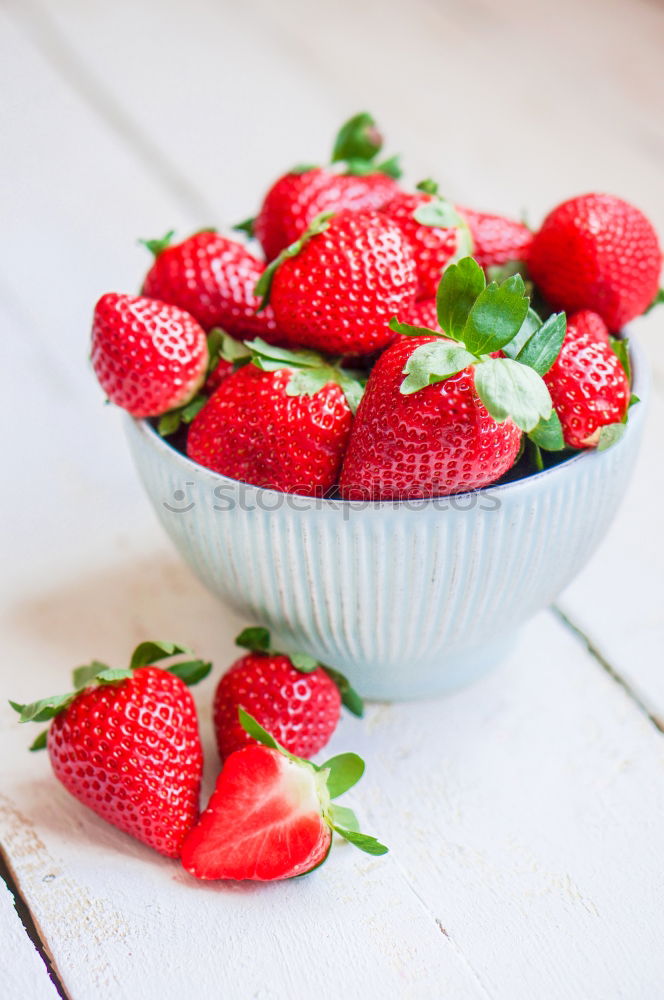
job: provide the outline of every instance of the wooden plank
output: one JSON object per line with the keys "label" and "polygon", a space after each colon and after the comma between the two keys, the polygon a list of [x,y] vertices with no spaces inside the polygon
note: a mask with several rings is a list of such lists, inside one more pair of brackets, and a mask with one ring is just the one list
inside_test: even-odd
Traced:
{"label": "wooden plank", "polygon": [[2,943],[0,950],[0,978],[3,1000],[57,1000],[58,993],[50,979],[45,965],[28,936],[15,909],[12,894],[0,878],[0,939]]}

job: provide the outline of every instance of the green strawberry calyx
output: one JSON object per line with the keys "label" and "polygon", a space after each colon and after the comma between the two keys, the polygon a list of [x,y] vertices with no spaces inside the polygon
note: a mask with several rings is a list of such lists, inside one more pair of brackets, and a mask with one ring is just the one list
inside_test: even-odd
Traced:
{"label": "green strawberry calyx", "polygon": [[365,766],[361,757],[353,753],[342,753],[319,765],[290,753],[247,712],[239,707],[238,713],[240,722],[247,734],[261,744],[281,754],[294,763],[313,772],[315,777],[321,808],[322,818],[329,828],[364,852],[374,856],[380,856],[388,853],[388,848],[373,837],[360,832],[359,825],[354,812],[347,807],[341,807],[332,801],[353,787],[363,775]]}
{"label": "green strawberry calyx", "polygon": [[[548,450],[561,450],[564,446],[561,424],[553,408],[549,391],[542,377],[551,367],[559,354],[566,331],[565,313],[553,314],[544,323],[530,306],[522,277],[518,274],[487,285],[484,271],[472,257],[465,257],[446,269],[442,276],[437,295],[437,317],[445,339],[436,331],[401,323],[394,318],[389,325],[400,334],[437,336],[439,340],[417,347],[405,365],[401,392],[408,395],[452,376],[473,365],[476,391],[482,403],[498,423],[509,418],[539,446]],[[501,350],[505,357],[494,358],[489,355]]]}
{"label": "green strawberry calyx", "polygon": [[175,433],[183,423],[188,425],[205,405],[209,396],[204,392],[205,383],[221,360],[232,363],[236,369],[250,360],[251,354],[242,342],[236,340],[220,328],[214,328],[207,334],[208,363],[203,382],[203,388],[195,393],[184,405],[168,411],[161,416],[157,425],[158,433],[162,436],[166,437]]}
{"label": "green strawberry calyx", "polygon": [[342,704],[353,714],[361,718],[364,713],[364,705],[361,697],[354,689],[346,677],[338,671],[323,664],[315,658],[306,653],[284,653],[272,647],[270,631],[265,627],[253,626],[244,629],[235,639],[235,644],[242,648],[255,652],[271,656],[286,656],[297,670],[303,673],[310,673],[319,668],[323,670],[336,685],[341,696]]}
{"label": "green strawberry calyx", "polygon": [[417,190],[430,196],[430,200],[422,202],[413,213],[413,218],[420,224],[434,228],[453,229],[457,230],[457,247],[454,255],[446,265],[448,267],[465,257],[472,255],[474,247],[472,236],[467,221],[456,209],[452,203],[440,195],[438,183],[428,177],[416,185]]}
{"label": "green strawberry calyx", "polygon": [[345,173],[361,176],[373,173],[382,173],[395,179],[399,178],[402,174],[398,156],[393,156],[378,163],[378,158],[383,146],[383,138],[372,115],[367,112],[359,112],[346,121],[339,130],[335,138],[331,159],[332,164],[339,164]]}
{"label": "green strawberry calyx", "polygon": [[260,338],[243,342],[250,353],[250,362],[263,371],[272,372],[289,369],[292,373],[285,389],[288,396],[313,396],[330,383],[336,383],[343,392],[350,410],[354,415],[361,400],[364,390],[364,380],[360,373],[341,367],[341,360],[327,359],[317,352],[310,350],[291,350],[268,344]]}
{"label": "green strawberry calyx", "polygon": [[329,221],[334,213],[325,211],[314,218],[303,235],[284,249],[263,271],[254,289],[255,295],[260,299],[260,303],[255,312],[261,312],[269,303],[271,289],[275,273],[281,264],[286,260],[297,256],[308,242],[314,237],[325,231],[329,226]]}
{"label": "green strawberry calyx", "polygon": [[[74,690],[24,705],[10,700],[9,705],[19,714],[19,723],[49,721],[66,710],[73,701],[87,688],[94,685],[113,685],[131,678],[134,670],[182,654],[192,654],[191,648],[167,641],[144,641],[133,650],[128,669],[117,669],[95,660],[88,664],[75,668],[72,673],[72,682]],[[211,662],[195,659],[172,663],[164,669],[183,680],[189,687],[206,678],[211,669]],[[48,730],[44,730],[36,738],[29,749],[33,751],[46,748]]]}
{"label": "green strawberry calyx", "polygon": [[[173,239],[175,235],[175,230],[169,230],[164,236],[158,239],[139,239],[139,244],[143,245],[153,254],[156,259],[163,251],[169,248],[173,245]],[[216,227],[205,227],[196,231],[193,235],[197,235],[200,233],[217,233]]]}

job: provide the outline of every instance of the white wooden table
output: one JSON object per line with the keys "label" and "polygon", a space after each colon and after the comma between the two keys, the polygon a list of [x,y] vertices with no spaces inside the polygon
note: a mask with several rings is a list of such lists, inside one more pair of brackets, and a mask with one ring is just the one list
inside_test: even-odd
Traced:
{"label": "white wooden table", "polygon": [[[149,261],[134,239],[244,218],[274,175],[298,160],[324,157],[335,125],[363,105],[375,112],[388,134],[390,150],[404,149],[411,181],[434,174],[453,198],[518,214],[526,205],[533,222],[562,197],[593,188],[614,191],[641,204],[664,234],[661,170],[664,147],[663,8],[645,0],[562,0],[553,5],[523,0],[360,2],[164,0],[4,0],[0,7],[0,69],[2,162],[0,303],[3,386],[3,696],[26,701],[60,690],[69,668],[96,656],[121,665],[133,643],[145,637],[177,637],[224,667],[233,659],[232,638],[239,625],[193,579],[162,536],[130,465],[117,414],[105,406],[85,362],[91,305],[102,291],[135,289]],[[5,1000],[140,998],[451,998],[455,1000],[659,1000],[664,994],[664,720],[661,427],[664,421],[664,319],[656,313],[639,325],[656,373],[647,438],[633,486],[601,551],[559,602],[564,614],[543,612],[525,628],[512,659],[475,687],[429,704],[372,705],[363,721],[344,718],[331,750],[357,749],[369,763],[355,801],[364,825],[391,845],[390,855],[374,860],[340,844],[327,865],[311,878],[272,886],[193,884],[180,868],[110,828],[67,796],[51,775],[46,757],[25,751],[30,733],[0,706],[0,843],[23,918],[18,917],[9,890],[0,892],[0,996]],[[212,678],[198,692],[208,753],[207,794],[217,768],[208,726]]]}

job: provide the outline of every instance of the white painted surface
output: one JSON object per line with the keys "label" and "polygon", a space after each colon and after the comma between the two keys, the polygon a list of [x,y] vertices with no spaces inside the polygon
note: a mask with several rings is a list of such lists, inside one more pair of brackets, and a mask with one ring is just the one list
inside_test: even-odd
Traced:
{"label": "white painted surface", "polygon": [[[477,4],[283,3],[141,2],[108,5],[96,0],[12,0],[0,8],[3,165],[0,312],[4,397],[4,541],[2,694],[26,700],[60,689],[70,667],[94,655],[120,664],[137,638],[169,635],[193,645],[223,668],[233,658],[232,637],[238,625],[181,567],[153,519],[131,468],[117,414],[104,407],[84,361],[91,303],[104,290],[136,288],[147,259],[134,237],[243,217],[254,208],[261,187],[282,168],[309,155],[323,157],[336,122],[362,104],[375,110],[387,128],[390,149],[405,148],[412,175],[439,174],[452,194],[515,213],[528,204],[535,219],[556,199],[594,186],[619,192],[641,204],[664,231],[660,162],[664,137],[658,64],[664,12],[643,0],[532,5],[518,0]],[[342,845],[312,878],[272,887],[195,885],[180,870],[86,813],[50,777],[46,757],[24,752],[30,734],[0,708],[0,842],[70,998],[125,998],[347,996],[514,1000],[659,999],[664,975],[661,847],[664,821],[664,746],[661,734],[558,621],[544,614],[528,627],[508,664],[480,684],[445,701],[373,708],[364,722],[345,719],[332,749],[354,748],[367,755],[367,775],[354,798],[365,826],[390,844],[391,855],[373,861]],[[640,324],[658,376],[647,439],[629,496],[604,546],[560,602],[655,713],[663,712],[660,434],[664,369],[661,314]],[[209,727],[210,679],[198,694],[206,742],[208,789],[216,768]]]}
{"label": "white painted surface", "polygon": [[32,1000],[57,1000],[57,992],[48,975],[44,963],[28,937],[15,909],[12,895],[0,879],[0,940],[2,944],[0,951],[0,986],[4,1000],[21,1000],[25,998]]}

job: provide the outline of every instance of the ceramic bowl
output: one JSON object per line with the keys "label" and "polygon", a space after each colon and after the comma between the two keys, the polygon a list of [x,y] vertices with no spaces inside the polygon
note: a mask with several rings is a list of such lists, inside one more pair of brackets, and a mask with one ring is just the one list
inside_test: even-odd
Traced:
{"label": "ceramic bowl", "polygon": [[632,408],[624,437],[609,450],[581,452],[548,470],[518,480],[453,497],[392,503],[310,499],[243,484],[196,465],[159,436],[149,422],[128,419],[129,442],[142,482],[165,530],[193,571],[212,592],[252,623],[270,626],[276,648],[309,653],[346,674],[364,696],[381,699],[408,699],[435,695],[471,681],[502,659],[524,620],[551,603],[586,563],[607,530],[629,481],[642,432],[648,380],[645,357],[633,348],[634,390],[643,402]]}

